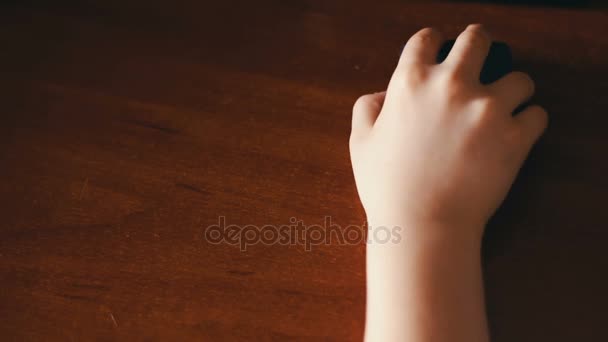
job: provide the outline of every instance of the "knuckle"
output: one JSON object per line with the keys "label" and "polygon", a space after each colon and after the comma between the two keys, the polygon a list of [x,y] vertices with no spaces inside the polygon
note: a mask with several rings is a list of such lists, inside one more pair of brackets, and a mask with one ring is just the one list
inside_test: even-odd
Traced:
{"label": "knuckle", "polygon": [[413,85],[416,84],[420,83],[427,79],[429,75],[429,71],[427,68],[421,67],[417,67],[415,68],[411,68],[406,72],[404,77],[406,78],[407,84]]}
{"label": "knuckle", "polygon": [[545,125],[548,124],[549,119],[548,114],[548,113],[545,108],[541,107],[542,106],[537,106],[542,120],[545,124]]}
{"label": "knuckle", "polygon": [[450,100],[457,100],[463,97],[466,89],[463,79],[461,74],[454,70],[448,69],[438,75],[436,79],[437,84],[436,85],[439,92],[446,98]]}
{"label": "knuckle", "polygon": [[424,42],[430,40],[431,40],[437,36],[437,30],[431,27],[425,27],[414,34],[414,35],[409,39],[414,41],[415,42]]}
{"label": "knuckle", "polygon": [[490,97],[483,97],[473,101],[474,104],[476,108],[476,111],[482,114],[489,114],[494,112],[496,108],[496,100]]}
{"label": "knuckle", "polygon": [[413,89],[421,83],[428,79],[429,75],[429,69],[422,67],[407,67],[396,71],[394,77],[396,82],[400,89],[405,90],[409,89]]}
{"label": "knuckle", "polygon": [[479,25],[473,25],[468,28],[462,33],[460,38],[464,44],[468,47],[473,47],[482,46],[488,44],[489,38],[484,29]]}
{"label": "knuckle", "polygon": [[542,107],[535,104],[532,108],[535,114],[540,130],[543,131],[545,130],[548,124],[548,114],[546,110]]}
{"label": "knuckle", "polygon": [[523,72],[517,71],[513,71],[507,78],[507,86],[513,88],[517,87],[518,88],[522,87],[526,89],[526,94],[533,94],[535,89],[535,83],[533,79],[527,74]]}
{"label": "knuckle", "polygon": [[428,33],[427,33],[420,31],[410,37],[406,43],[406,47],[408,45],[415,45],[419,44],[423,42],[427,39]]}
{"label": "knuckle", "polygon": [[533,79],[527,74],[520,71],[519,76],[521,78],[522,82],[526,86],[530,94],[534,93],[535,89],[535,83]]}
{"label": "knuckle", "polygon": [[471,110],[472,122],[474,126],[478,126],[483,125],[492,117],[496,115],[495,111],[497,107],[496,101],[492,98],[487,97],[483,97],[471,101]]}
{"label": "knuckle", "polygon": [[356,113],[365,110],[370,107],[369,106],[372,98],[371,94],[367,94],[359,97],[355,102],[353,106],[353,113]]}
{"label": "knuckle", "polygon": [[446,90],[460,87],[461,80],[461,76],[458,72],[453,69],[446,69],[437,76],[437,81],[442,90]]}

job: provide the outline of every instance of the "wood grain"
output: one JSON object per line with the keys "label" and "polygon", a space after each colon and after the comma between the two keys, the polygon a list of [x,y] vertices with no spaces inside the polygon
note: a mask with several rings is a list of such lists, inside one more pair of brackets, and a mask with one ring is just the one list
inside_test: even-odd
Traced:
{"label": "wood grain", "polygon": [[484,244],[484,266],[488,309],[494,341],[599,341],[608,339],[605,326],[608,303],[608,226],[608,160],[606,156],[608,114],[608,13],[585,10],[461,3],[426,3],[300,0],[296,1],[221,2],[109,1],[92,0],[78,3],[33,1],[0,5],[0,83],[3,123],[0,127],[0,336],[5,340],[361,340],[364,316],[364,245],[320,245],[307,252],[304,245],[254,245],[243,252],[235,245],[208,243],[203,232],[223,215],[230,224],[283,225],[294,217],[308,225],[322,224],[326,215],[343,227],[364,222],[352,177],[347,148],[351,106],[358,95],[384,89],[403,43],[419,28],[433,25],[453,37],[469,22],[485,22],[496,38],[512,45],[518,69],[529,72],[538,83],[535,101],[545,106],[551,114],[550,129],[534,151],[510,195],[489,226]]}

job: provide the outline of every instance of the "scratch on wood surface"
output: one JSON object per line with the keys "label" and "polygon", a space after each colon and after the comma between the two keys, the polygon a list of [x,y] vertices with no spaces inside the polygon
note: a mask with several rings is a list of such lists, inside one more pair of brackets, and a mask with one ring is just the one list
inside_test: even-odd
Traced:
{"label": "scratch on wood surface", "polygon": [[172,134],[178,134],[179,130],[169,127],[167,127],[157,123],[148,122],[143,120],[133,119],[125,119],[124,122],[132,124],[139,126],[148,128],[160,131],[165,133]]}
{"label": "scratch on wood surface", "polygon": [[189,184],[183,183],[175,183],[176,186],[189,190],[202,194],[206,194],[207,192],[199,188]]}
{"label": "scratch on wood surface", "polygon": [[118,324],[113,314],[110,311],[109,315],[112,321],[116,328],[117,326],[118,328]]}

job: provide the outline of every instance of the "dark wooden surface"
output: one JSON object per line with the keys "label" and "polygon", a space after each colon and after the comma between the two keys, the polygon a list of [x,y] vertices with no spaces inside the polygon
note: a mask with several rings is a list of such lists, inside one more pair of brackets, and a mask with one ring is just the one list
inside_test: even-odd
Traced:
{"label": "dark wooden surface", "polygon": [[292,216],[311,224],[321,223],[327,214],[342,226],[364,222],[353,182],[347,148],[351,105],[359,94],[384,89],[405,39],[421,27],[434,25],[453,37],[469,22],[485,22],[498,39],[512,44],[518,69],[529,72],[537,81],[537,99],[551,114],[550,126],[506,202],[488,228],[483,255],[489,317],[494,341],[605,341],[608,304],[608,161],[606,157],[608,114],[608,13],[579,9],[530,8],[461,3],[415,4],[396,2],[298,0],[203,4],[195,1],[15,1],[0,6],[0,278],[0,335],[2,340],[358,340],[362,337],[364,317],[364,246],[322,245],[307,253],[304,246],[251,246],[245,253],[230,244],[213,245],[204,240],[204,229],[223,215],[232,224],[287,224]]}

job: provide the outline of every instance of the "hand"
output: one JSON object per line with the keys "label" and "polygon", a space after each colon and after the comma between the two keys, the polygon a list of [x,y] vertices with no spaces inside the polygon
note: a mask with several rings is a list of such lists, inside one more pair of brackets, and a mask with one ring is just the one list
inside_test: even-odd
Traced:
{"label": "hand", "polygon": [[358,192],[370,222],[389,222],[425,223],[420,226],[449,226],[467,227],[474,236],[481,237],[486,222],[503,200],[526,156],[547,125],[547,114],[540,106],[530,106],[515,116],[511,116],[516,107],[531,97],[534,91],[533,81],[525,73],[513,72],[490,85],[482,85],[479,81],[480,72],[492,41],[481,25],[470,25],[457,39],[449,55],[443,63],[436,65],[436,56],[443,40],[436,30],[427,28],[416,33],[407,43],[386,91],[363,96],[354,104],[350,147],[352,163]]}

